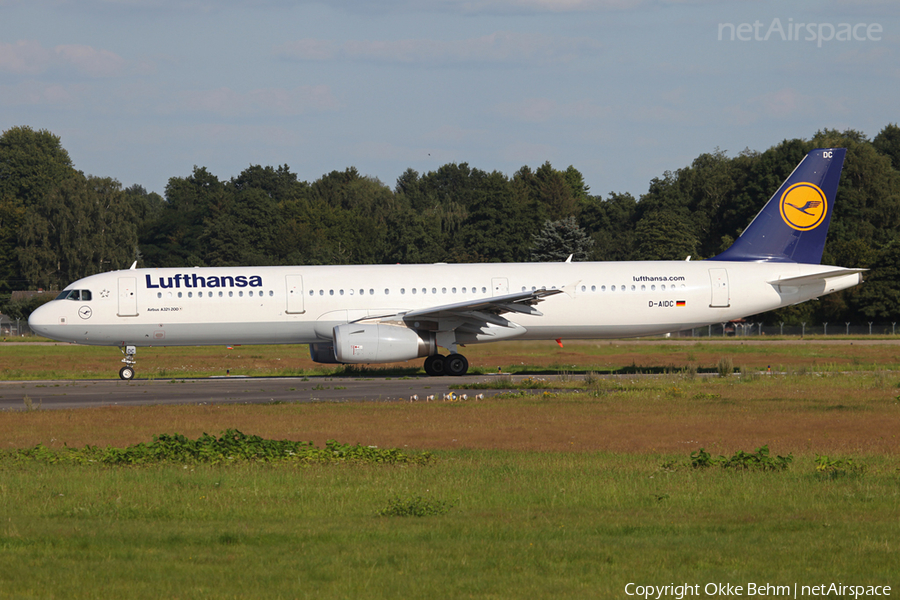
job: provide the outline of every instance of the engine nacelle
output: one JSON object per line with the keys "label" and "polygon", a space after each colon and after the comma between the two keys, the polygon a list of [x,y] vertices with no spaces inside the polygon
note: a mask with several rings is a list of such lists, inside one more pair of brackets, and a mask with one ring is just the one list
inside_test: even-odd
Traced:
{"label": "engine nacelle", "polygon": [[335,357],[333,343],[309,343],[310,358],[316,363],[331,364],[338,364],[338,361]]}
{"label": "engine nacelle", "polygon": [[349,323],[336,326],[333,330],[334,355],[339,363],[374,363],[399,362],[432,355],[437,353],[437,348],[433,334],[425,333],[426,337],[412,329],[400,326],[377,324],[357,324]]}

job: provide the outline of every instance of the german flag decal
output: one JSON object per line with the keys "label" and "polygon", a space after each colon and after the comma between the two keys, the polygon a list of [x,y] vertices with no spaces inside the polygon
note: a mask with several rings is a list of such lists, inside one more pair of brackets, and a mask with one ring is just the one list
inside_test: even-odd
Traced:
{"label": "german flag decal", "polygon": [[684,301],[676,301],[676,307],[682,307],[686,306],[686,302]]}

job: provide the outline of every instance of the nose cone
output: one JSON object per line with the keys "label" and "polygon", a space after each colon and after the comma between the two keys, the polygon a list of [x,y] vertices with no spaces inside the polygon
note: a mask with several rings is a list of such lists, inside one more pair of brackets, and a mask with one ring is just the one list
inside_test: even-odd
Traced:
{"label": "nose cone", "polygon": [[51,301],[39,307],[32,312],[28,319],[28,324],[33,333],[45,337],[52,339],[62,340],[57,330],[60,326],[60,320],[58,314],[58,307],[54,306],[57,302]]}

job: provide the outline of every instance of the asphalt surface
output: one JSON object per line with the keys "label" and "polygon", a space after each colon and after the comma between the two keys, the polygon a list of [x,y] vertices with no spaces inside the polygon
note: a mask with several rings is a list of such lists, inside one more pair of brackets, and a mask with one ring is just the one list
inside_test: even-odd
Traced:
{"label": "asphalt surface", "polygon": [[[109,406],[131,406],[165,404],[305,402],[389,401],[408,400],[415,394],[421,402],[432,394],[439,402],[443,395],[450,392],[449,386],[494,379],[498,376],[479,375],[459,377],[379,378],[340,378],[318,377],[251,378],[239,377],[193,379],[137,380],[128,381],[114,380],[16,381],[0,381],[0,410],[25,410],[29,401],[33,408],[51,409],[70,409]],[[470,397],[481,391],[453,390],[457,394],[468,393]],[[493,395],[503,390],[488,390],[485,395]]]}

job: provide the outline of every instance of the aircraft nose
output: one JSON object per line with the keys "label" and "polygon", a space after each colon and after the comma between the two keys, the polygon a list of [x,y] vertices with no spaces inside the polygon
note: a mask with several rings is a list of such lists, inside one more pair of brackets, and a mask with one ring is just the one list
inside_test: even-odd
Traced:
{"label": "aircraft nose", "polygon": [[54,311],[52,305],[52,301],[39,307],[32,312],[28,319],[28,325],[32,332],[38,335],[45,337],[53,338],[51,329],[56,323],[56,311]]}

